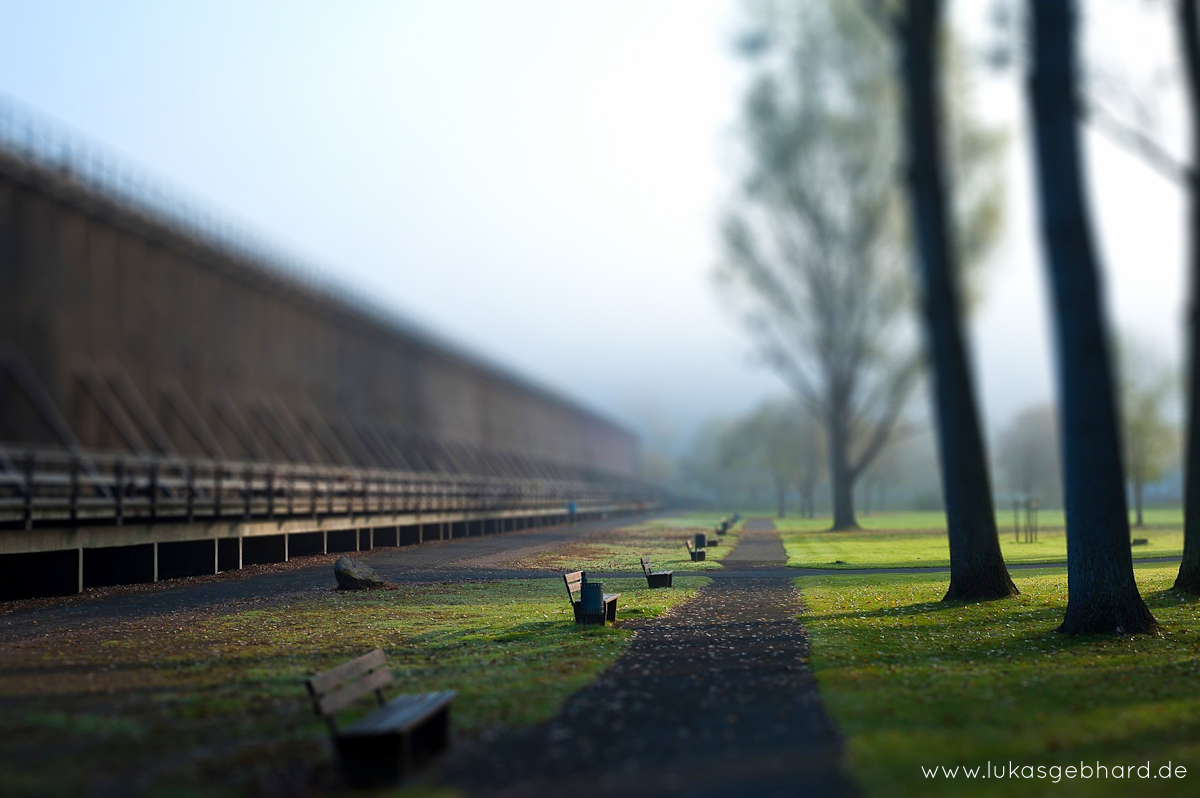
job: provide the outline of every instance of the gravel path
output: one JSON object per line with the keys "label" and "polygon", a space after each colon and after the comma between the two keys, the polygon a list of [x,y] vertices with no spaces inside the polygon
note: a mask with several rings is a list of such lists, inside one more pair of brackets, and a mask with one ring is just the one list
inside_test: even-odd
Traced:
{"label": "gravel path", "polygon": [[573,696],[553,720],[502,738],[456,749],[426,777],[478,796],[523,796],[554,792],[597,796],[686,795],[692,797],[747,795],[759,796],[846,795],[855,792],[840,767],[841,745],[836,730],[824,712],[807,662],[808,638],[797,621],[801,601],[788,576],[775,576],[785,561],[783,546],[771,522],[751,522],[725,563],[741,572],[763,572],[763,576],[715,580],[680,609],[641,624],[627,652],[595,682]]}
{"label": "gravel path", "polygon": [[[254,566],[217,575],[168,580],[158,583],[93,589],[68,597],[0,602],[0,644],[55,629],[135,618],[149,618],[214,607],[226,603],[290,598],[296,594],[333,589],[332,563],[343,554],[303,556],[284,563]],[[382,577],[394,582],[447,582],[548,577],[561,578],[561,573],[513,568],[511,563],[530,552],[551,549],[645,519],[640,517],[626,517],[518,531],[349,554],[367,561]]]}

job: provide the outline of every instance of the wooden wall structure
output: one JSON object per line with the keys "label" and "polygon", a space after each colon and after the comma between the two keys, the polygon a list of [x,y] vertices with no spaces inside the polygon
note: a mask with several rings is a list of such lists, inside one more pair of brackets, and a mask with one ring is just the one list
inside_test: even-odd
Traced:
{"label": "wooden wall structure", "polygon": [[0,152],[0,444],[62,447],[269,462],[321,463],[408,470],[629,479],[637,474],[637,441],[630,432],[584,408],[422,332],[137,206],[101,193],[67,169],[55,170],[11,152]]}

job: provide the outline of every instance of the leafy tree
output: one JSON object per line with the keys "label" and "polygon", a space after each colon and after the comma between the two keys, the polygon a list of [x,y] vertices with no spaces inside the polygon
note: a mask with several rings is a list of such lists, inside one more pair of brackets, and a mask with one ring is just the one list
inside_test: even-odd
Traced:
{"label": "leafy tree", "polygon": [[1175,384],[1173,375],[1152,350],[1127,337],[1122,343],[1120,366],[1121,404],[1123,423],[1126,467],[1134,502],[1136,526],[1143,526],[1144,486],[1160,479],[1164,470],[1176,457],[1176,434],[1165,415],[1165,408]]}
{"label": "leafy tree", "polygon": [[1000,434],[997,456],[1000,471],[1009,490],[1026,498],[1035,498],[1044,506],[1059,506],[1062,500],[1061,469],[1058,445],[1059,425],[1054,407],[1049,404],[1039,404],[1022,409]]}
{"label": "leafy tree", "polygon": [[761,406],[747,417],[735,423],[725,431],[721,441],[722,461],[725,466],[764,475],[772,486],[779,518],[786,515],[786,496],[794,488],[800,493],[802,514],[813,512],[813,494],[822,472],[821,430],[815,420],[794,402],[770,402]]}
{"label": "leafy tree", "polygon": [[696,434],[686,455],[682,458],[678,469],[680,481],[675,490],[689,499],[727,505],[753,495],[754,487],[749,475],[730,468],[725,462],[720,446],[733,424],[727,420],[713,420],[703,425]]}
{"label": "leafy tree", "polygon": [[1033,66],[1029,94],[1033,123],[1042,231],[1052,292],[1063,439],[1065,506],[1067,519],[1068,607],[1059,631],[1071,634],[1106,631],[1133,633],[1152,631],[1158,625],[1139,594],[1133,572],[1116,401],[1104,315],[1100,299],[1100,282],[1084,193],[1077,116],[1075,9],[1071,0],[1030,0]]}
{"label": "leafy tree", "polygon": [[[821,420],[824,430],[835,529],[855,528],[854,486],[895,431],[917,377],[919,361],[903,313],[911,298],[903,264],[906,241],[896,174],[900,142],[896,85],[878,31],[855,2],[756,5],[750,33],[743,40],[743,50],[756,73],[743,112],[745,172],[739,195],[723,226],[726,258],[721,272],[728,286],[751,306],[747,321],[767,362],[784,376],[808,411]],[[997,190],[965,194],[956,215],[963,220],[962,246],[973,258],[992,239],[999,206]],[[997,138],[962,116],[951,151],[962,158],[961,173],[976,174],[992,160]]]}

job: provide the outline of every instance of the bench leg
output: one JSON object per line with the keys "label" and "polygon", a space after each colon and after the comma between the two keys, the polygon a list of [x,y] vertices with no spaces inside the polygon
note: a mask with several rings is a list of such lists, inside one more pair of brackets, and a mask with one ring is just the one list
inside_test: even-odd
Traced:
{"label": "bench leg", "polygon": [[405,749],[408,743],[397,735],[379,735],[370,737],[337,738],[336,745],[344,777],[352,787],[365,787],[396,783],[406,770]]}
{"label": "bench leg", "polygon": [[612,622],[616,621],[617,602],[614,598],[614,600],[605,605],[605,617],[607,621]]}
{"label": "bench leg", "polygon": [[447,706],[428,719],[411,733],[410,753],[416,763],[422,762],[448,747],[449,739],[449,707]]}

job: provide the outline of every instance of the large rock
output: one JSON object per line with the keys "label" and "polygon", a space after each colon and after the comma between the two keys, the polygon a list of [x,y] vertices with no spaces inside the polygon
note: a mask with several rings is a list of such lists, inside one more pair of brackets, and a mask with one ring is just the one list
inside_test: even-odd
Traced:
{"label": "large rock", "polygon": [[387,583],[370,567],[360,561],[347,557],[341,557],[335,562],[334,570],[339,589],[346,590],[355,590],[376,589],[386,587]]}

